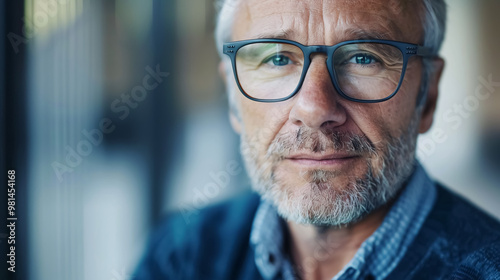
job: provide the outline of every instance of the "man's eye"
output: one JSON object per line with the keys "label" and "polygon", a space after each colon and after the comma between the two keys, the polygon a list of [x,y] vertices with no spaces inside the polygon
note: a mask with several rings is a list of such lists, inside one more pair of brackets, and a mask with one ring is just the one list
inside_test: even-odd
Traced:
{"label": "man's eye", "polygon": [[271,63],[275,66],[282,66],[290,64],[290,58],[284,55],[274,55],[264,60],[263,63]]}
{"label": "man's eye", "polygon": [[349,63],[353,63],[358,64],[365,65],[369,64],[377,62],[376,61],[376,59],[372,56],[368,54],[356,54],[350,59]]}

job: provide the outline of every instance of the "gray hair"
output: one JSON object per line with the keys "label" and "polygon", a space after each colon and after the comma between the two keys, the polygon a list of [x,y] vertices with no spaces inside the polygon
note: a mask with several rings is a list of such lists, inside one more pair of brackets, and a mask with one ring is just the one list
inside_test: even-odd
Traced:
{"label": "gray hair", "polygon": [[[423,45],[431,49],[431,55],[437,56],[443,43],[446,29],[447,8],[445,0],[422,0],[423,2],[424,13],[421,13],[424,33],[424,41]],[[423,74],[419,94],[417,98],[417,107],[422,107],[425,103],[427,96],[428,87],[430,82],[430,77],[435,70],[433,62],[431,58],[425,57],[423,59]]]}
{"label": "gray hair", "polygon": [[[437,56],[441,48],[444,38],[446,28],[447,8],[445,0],[422,0],[422,5],[423,13],[420,13],[422,18],[424,35],[423,45],[430,48],[432,55]],[[216,6],[218,13],[216,22],[215,37],[218,52],[223,60],[228,59],[222,52],[222,43],[231,41],[232,31],[232,23],[234,19],[235,12],[237,5],[241,0],[216,0]],[[417,101],[418,108],[423,105],[427,95],[428,87],[430,81],[430,77],[434,70],[434,65],[431,58],[423,58],[423,73],[420,91]],[[238,112],[233,101],[232,93],[228,92],[230,105],[231,109],[234,113]],[[226,75],[228,79],[232,75],[230,66],[226,66]],[[228,88],[228,91],[233,90]]]}

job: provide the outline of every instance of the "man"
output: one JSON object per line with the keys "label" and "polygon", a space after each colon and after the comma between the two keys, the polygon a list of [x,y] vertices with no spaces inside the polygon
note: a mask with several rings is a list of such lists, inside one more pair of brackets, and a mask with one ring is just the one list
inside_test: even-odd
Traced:
{"label": "man", "polygon": [[438,86],[444,62],[438,55],[444,32],[446,8],[442,0],[322,0],[225,0],[221,5],[217,29],[217,38],[222,52],[221,73],[227,85],[231,109],[230,119],[234,130],[241,135],[241,150],[254,190],[261,196],[249,195],[206,209],[187,225],[179,216],[170,217],[152,240],[150,251],[138,271],[138,279],[474,279],[500,279],[500,224],[467,202],[431,180],[415,158],[416,137],[430,129],[438,95]]}

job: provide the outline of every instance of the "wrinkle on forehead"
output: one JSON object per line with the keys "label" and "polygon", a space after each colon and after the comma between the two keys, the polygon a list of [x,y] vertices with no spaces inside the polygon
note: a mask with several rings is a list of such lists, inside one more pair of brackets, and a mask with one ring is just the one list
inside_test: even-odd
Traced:
{"label": "wrinkle on forehead", "polygon": [[[353,18],[352,14],[338,13],[336,25],[339,32],[337,33],[342,35],[338,40],[340,41],[356,39],[384,39],[397,40],[403,37],[403,32],[398,24],[393,21],[389,16],[381,14],[376,14],[368,12],[358,12]],[[368,21],[369,23],[369,29],[366,28]]]}
{"label": "wrinkle on forehead", "polygon": [[422,0],[382,0],[384,1],[376,0],[333,0],[337,3],[341,3],[353,6],[363,4],[366,8],[371,9],[382,6],[387,10],[394,14],[406,13],[411,10],[418,8]]}
{"label": "wrinkle on forehead", "polygon": [[[252,0],[241,1],[242,4],[238,10],[233,35],[233,40],[251,39],[260,37],[264,34],[280,33],[278,37],[284,37],[298,41],[305,44],[331,44],[350,39],[361,39],[375,36],[367,36],[363,30],[376,31],[378,39],[404,40],[418,44],[422,36],[422,30],[419,15],[420,0],[334,0],[323,1],[303,0],[299,1],[265,0],[258,1]],[[317,42],[319,38],[325,42]]]}

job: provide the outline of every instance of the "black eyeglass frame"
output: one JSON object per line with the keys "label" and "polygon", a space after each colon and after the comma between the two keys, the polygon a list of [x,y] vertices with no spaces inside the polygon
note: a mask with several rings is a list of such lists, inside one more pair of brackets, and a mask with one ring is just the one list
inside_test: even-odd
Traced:
{"label": "black eyeglass frame", "polygon": [[[399,90],[403,82],[409,58],[413,56],[419,56],[428,57],[433,56],[430,48],[414,44],[397,41],[373,39],[367,40],[354,40],[344,41],[331,46],[325,45],[316,45],[306,46],[294,41],[283,39],[253,39],[223,43],[223,53],[229,56],[232,64],[233,73],[238,87],[242,94],[249,99],[254,101],[267,103],[284,101],[293,97],[301,88],[311,62],[311,55],[314,53],[326,53],[327,57],[326,64],[333,84],[338,93],[344,98],[351,101],[362,103],[376,103],[385,101],[391,99]],[[375,43],[391,45],[398,48],[401,52],[403,56],[403,66],[401,75],[398,86],[392,94],[385,98],[373,100],[366,100],[353,98],[345,94],[340,88],[334,71],[334,67],[332,62],[334,53],[339,47],[350,44],[355,44],[358,43]],[[241,47],[256,43],[284,43],[293,45],[301,49],[304,55],[304,64],[299,82],[297,86],[291,94],[283,98],[271,99],[263,99],[255,98],[247,94],[243,89],[239,81],[236,66],[236,53]]]}

